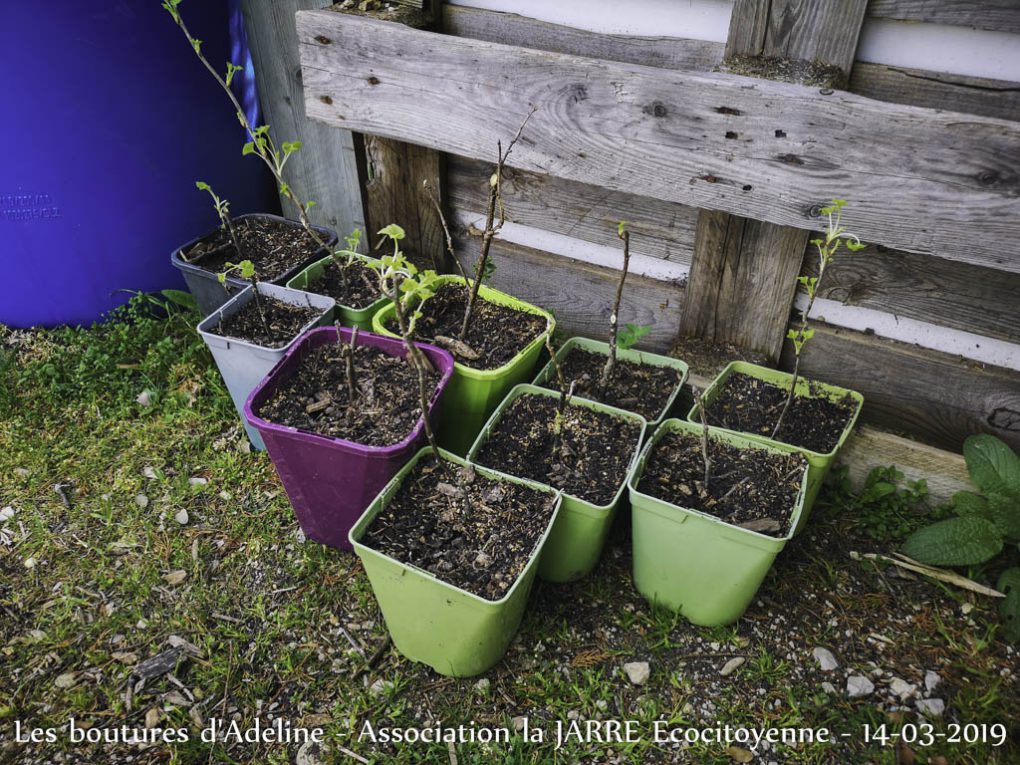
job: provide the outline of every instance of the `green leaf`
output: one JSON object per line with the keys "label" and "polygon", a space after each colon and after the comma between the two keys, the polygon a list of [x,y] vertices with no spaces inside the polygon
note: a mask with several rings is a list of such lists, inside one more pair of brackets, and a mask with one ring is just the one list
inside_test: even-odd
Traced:
{"label": "green leaf", "polygon": [[952,498],[952,504],[958,515],[977,515],[983,517],[988,517],[988,502],[983,496],[970,492],[962,491],[954,494]]}
{"label": "green leaf", "polygon": [[627,323],[617,337],[617,344],[621,349],[626,350],[634,346],[638,341],[652,330],[652,325],[638,325],[631,323]]}
{"label": "green leaf", "polygon": [[1012,494],[1020,498],[1020,458],[1003,441],[989,434],[970,436],[965,442],[963,450],[966,462],[971,478],[985,493]]}
{"label": "green leaf", "polygon": [[623,239],[624,234],[627,230],[628,222],[626,221],[620,221],[618,224],[618,236]]}
{"label": "green leaf", "polygon": [[242,156],[247,156],[247,155],[255,153],[255,146],[253,140],[245,143],[242,149]]}
{"label": "green leaf", "polygon": [[1013,541],[1020,540],[1020,499],[1010,494],[1000,494],[994,493],[989,495],[987,502],[987,512],[986,516],[996,524],[1007,539]]}
{"label": "green leaf", "polygon": [[211,191],[209,184],[203,181],[196,181],[196,187],[198,190]]}
{"label": "green leaf", "polygon": [[283,142],[282,147],[284,151],[288,155],[301,149],[302,145],[303,145],[301,141],[293,141],[291,142]]}
{"label": "green leaf", "polygon": [[1000,603],[999,609],[1003,622],[1001,634],[1008,640],[1012,642],[1020,642],[1020,567],[1013,567],[1004,571],[1000,576],[997,583],[997,589],[1007,595]]}
{"label": "green leaf", "polygon": [[969,515],[944,520],[919,530],[910,536],[903,545],[903,552],[910,557],[928,565],[961,566],[983,563],[998,554],[1003,549],[1003,540],[999,528],[992,522],[979,516]]}
{"label": "green leaf", "polygon": [[197,300],[189,293],[181,290],[173,289],[163,289],[159,293],[170,302],[190,312],[194,312],[198,310]]}
{"label": "green leaf", "polygon": [[396,224],[390,224],[377,232],[377,235],[384,236],[397,241],[404,239],[406,235],[403,228]]}

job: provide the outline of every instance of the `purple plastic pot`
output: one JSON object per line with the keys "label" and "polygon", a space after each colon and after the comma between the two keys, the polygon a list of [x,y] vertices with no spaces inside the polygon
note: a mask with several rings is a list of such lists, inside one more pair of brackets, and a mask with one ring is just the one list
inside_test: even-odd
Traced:
{"label": "purple plastic pot", "polygon": [[[336,344],[338,330],[342,342],[350,342],[351,330],[332,326],[318,328],[305,334],[251,393],[244,406],[245,416],[261,435],[306,537],[332,547],[349,550],[348,532],[378,493],[425,443],[422,421],[399,443],[384,447],[372,447],[268,422],[257,415],[260,406],[296,371],[301,360],[312,350],[324,344]],[[431,345],[419,343],[420,347],[442,376],[429,406],[430,423],[438,420],[439,399],[453,373],[454,359],[448,352]],[[389,355],[405,358],[406,350],[400,340],[361,331],[356,344],[379,348]]]}

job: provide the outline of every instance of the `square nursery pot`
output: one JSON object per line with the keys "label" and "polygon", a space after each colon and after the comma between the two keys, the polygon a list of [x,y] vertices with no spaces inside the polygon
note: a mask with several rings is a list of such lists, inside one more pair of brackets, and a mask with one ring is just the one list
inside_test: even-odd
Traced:
{"label": "square nursery pot", "polygon": [[[204,240],[214,235],[219,229],[194,239],[174,250],[171,254],[171,264],[182,273],[189,291],[195,298],[202,316],[208,316],[225,303],[235,294],[246,286],[249,282],[228,276],[229,290],[219,282],[217,273],[185,260],[183,253]],[[308,260],[266,281],[271,284],[283,285],[309,263],[321,256],[317,254]],[[299,222],[275,215],[255,213],[238,216],[232,220],[238,221],[253,218],[259,218],[285,222],[295,226],[301,226]],[[338,238],[334,230],[318,226],[313,226],[331,249],[336,245]]]}
{"label": "square nursery pot", "polygon": [[[456,361],[453,377],[446,393],[438,436],[441,447],[462,455],[467,453],[482,426],[495,408],[515,385],[531,380],[534,367],[544,346],[545,338],[554,331],[555,321],[551,313],[491,288],[481,285],[478,294],[481,299],[547,318],[547,328],[517,355],[503,366],[492,370],[478,370]],[[373,332],[394,336],[385,326],[394,314],[394,307],[388,302],[373,318]],[[464,284],[465,280],[458,276],[442,276],[437,281],[437,286],[448,284]]]}
{"label": "square nursery pot", "polygon": [[[336,323],[349,327],[357,326],[359,329],[372,331],[372,318],[388,301],[386,297],[381,297],[376,301],[364,308],[359,309],[337,303],[334,316]],[[286,286],[295,289],[316,293],[315,285],[321,276],[324,270],[334,259],[330,254],[306,267],[286,282]],[[366,263],[377,263],[376,259],[356,253],[355,258]]]}
{"label": "square nursery pot", "polygon": [[[656,418],[648,420],[648,433],[652,432],[667,416],[688,377],[688,365],[680,359],[632,349],[621,349],[617,348],[617,360],[650,366],[666,367],[678,370],[681,375],[680,381],[671,393]],[[608,343],[581,337],[572,337],[561,345],[556,354],[561,361],[575,348],[608,357],[609,347]],[[551,359],[534,379],[533,385],[542,385],[555,379],[555,370]],[[575,395],[574,399],[581,400],[581,396]]]}
{"label": "square nursery pot", "polygon": [[[486,671],[501,660],[520,624],[537,569],[539,557],[559,509],[559,496],[550,522],[521,574],[506,595],[498,601],[487,600],[440,580],[430,572],[405,564],[362,544],[361,540],[372,521],[388,505],[418,461],[432,452],[430,447],[418,452],[376,498],[350,531],[350,541],[363,564],[395,646],[406,658],[427,664],[440,674],[458,677],[470,677]],[[548,487],[475,466],[480,475],[553,493]],[[468,464],[464,459],[443,450],[444,457],[459,465]]]}
{"label": "square nursery pot", "polygon": [[[807,483],[807,470],[802,478],[801,489],[792,513],[790,531],[781,539],[734,526],[708,514],[663,501],[640,492],[637,488],[649,456],[666,433],[677,431],[700,435],[702,426],[676,419],[669,419],[662,424],[643,449],[629,483],[632,520],[634,586],[648,600],[679,612],[694,624],[714,626],[735,622],[748,607],[777,556],[791,537],[802,512]],[[783,453],[798,453],[788,445],[765,445],[746,436],[713,429],[712,437],[737,446]]]}
{"label": "square nursery pot", "polygon": [[[638,441],[633,445],[633,454],[627,474],[610,502],[600,506],[563,492],[562,506],[542,555],[538,574],[543,580],[556,583],[572,582],[584,577],[594,568],[598,561],[610,528],[627,486],[627,479],[634,468],[647,430],[646,420],[639,415],[589,400],[577,398],[570,403],[601,412],[605,412],[640,423],[641,429]],[[511,403],[522,395],[536,395],[559,399],[559,392],[531,385],[518,385],[509,393],[484,426],[468,455],[468,459],[475,465],[479,452]],[[500,466],[490,466],[493,469],[501,470]]]}
{"label": "square nursery pot", "polygon": [[[857,404],[855,411],[845,427],[837,444],[830,452],[822,453],[799,447],[792,447],[807,457],[809,464],[808,485],[804,503],[805,507],[794,533],[799,533],[808,519],[815,500],[836,458],[854,427],[864,402],[863,396],[855,391],[807,379],[802,376],[797,381],[795,397],[825,397],[835,401],[849,395]],[[703,392],[702,399],[710,409],[728,377],[735,373],[742,373],[785,388],[789,386],[793,374],[745,362],[735,361],[729,363]],[[715,427],[710,419],[709,425],[713,432],[727,431],[744,435],[750,439],[763,444],[789,446],[783,442],[762,435]],[[700,413],[696,403],[686,417],[689,422],[700,424]]]}
{"label": "square nursery pot", "polygon": [[251,392],[266,375],[308,329],[331,322],[335,303],[332,299],[275,285],[259,282],[258,287],[259,293],[291,304],[312,307],[320,311],[319,316],[313,319],[287,344],[279,348],[269,348],[239,339],[226,337],[212,332],[222,320],[236,313],[254,297],[253,287],[249,286],[198,324],[197,330],[209,348],[243,423],[252,445],[257,449],[264,450],[265,446],[258,432],[246,419],[245,402]]}
{"label": "square nursery pot", "polygon": [[[303,531],[308,538],[332,547],[349,550],[348,531],[372,500],[422,445],[425,436],[422,420],[398,443],[383,447],[369,446],[269,422],[258,416],[259,409],[279,387],[296,373],[302,360],[314,349],[325,344],[336,344],[338,335],[342,342],[349,343],[352,332],[347,328],[321,327],[304,334],[252,392],[243,408],[246,416],[262,437]],[[452,376],[453,358],[448,352],[430,345],[418,345],[441,375],[429,409],[430,420],[436,420],[440,397]],[[376,347],[389,355],[404,358],[407,353],[402,341],[369,333],[359,333],[356,345]]]}

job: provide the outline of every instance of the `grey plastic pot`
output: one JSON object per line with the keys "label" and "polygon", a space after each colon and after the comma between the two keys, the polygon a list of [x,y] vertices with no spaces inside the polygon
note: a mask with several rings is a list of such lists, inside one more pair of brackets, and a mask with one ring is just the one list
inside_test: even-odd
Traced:
{"label": "grey plastic pot", "polygon": [[[183,254],[199,243],[215,234],[214,230],[175,249],[171,254],[171,264],[180,271],[187,285],[189,291],[194,297],[203,317],[209,316],[246,286],[247,282],[234,278],[228,278],[226,286],[219,282],[217,273],[184,259]],[[283,285],[301,271],[310,263],[322,257],[323,253],[318,251],[306,260],[280,274],[268,275],[267,283]],[[255,213],[237,216],[234,221],[258,218],[280,221],[299,227],[301,223],[276,215]],[[338,241],[337,233],[333,229],[317,226],[313,226],[331,250]]]}
{"label": "grey plastic pot", "polygon": [[254,297],[253,287],[249,286],[207,317],[197,326],[197,330],[209,348],[226,385],[253,447],[262,451],[266,448],[259,433],[247,420],[244,413],[245,402],[252,391],[304,333],[312,328],[326,324],[332,320],[335,304],[334,299],[266,283],[258,283],[259,294],[292,304],[316,308],[321,312],[307,324],[286,344],[278,348],[270,348],[242,340],[223,336],[212,332],[222,320],[236,313]]}

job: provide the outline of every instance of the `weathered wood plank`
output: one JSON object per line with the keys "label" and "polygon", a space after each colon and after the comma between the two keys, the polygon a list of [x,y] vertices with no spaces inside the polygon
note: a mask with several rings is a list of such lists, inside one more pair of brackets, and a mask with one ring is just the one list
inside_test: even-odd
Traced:
{"label": "weathered wood plank", "polygon": [[817,62],[835,66],[847,73],[852,65],[865,10],[866,0],[817,0],[807,3],[802,0],[736,0],[732,13],[725,51],[726,57],[737,55],[768,56]]}
{"label": "weathered wood plank", "polygon": [[719,42],[670,37],[653,37],[598,33],[563,25],[549,23],[515,14],[460,6],[445,5],[443,11],[444,31],[456,36],[540,50],[663,68],[693,71],[709,71],[722,61],[723,45]]}
{"label": "weathered wood plank", "polygon": [[[697,211],[686,206],[516,169],[509,169],[502,187],[508,221],[579,238],[588,242],[618,248],[617,221],[627,220],[632,236],[633,253],[688,264],[693,250]],[[475,212],[485,210],[492,164],[450,155],[447,162],[448,197],[452,206]]]}
{"label": "weathered wood plank", "polygon": [[972,27],[987,30],[1020,33],[1020,5],[1014,0],[870,0],[868,7],[869,17]]}
{"label": "weathered wood plank", "polygon": [[[895,315],[1020,344],[1020,274],[1007,272],[870,245],[865,250],[836,258],[827,269],[825,278],[819,289],[819,297],[890,313]],[[817,272],[814,246],[809,245],[805,259],[804,275]]]}
{"label": "weathered wood plank", "polygon": [[[558,331],[567,336],[578,335],[605,339],[619,275],[617,270],[585,263],[497,239],[493,241],[490,257],[494,258],[496,269],[487,284],[554,313]],[[626,282],[620,313],[620,324],[652,325],[652,331],[636,344],[638,348],[659,351],[667,351],[675,336],[683,290],[675,284],[630,274]],[[466,269],[472,268],[478,252],[478,240],[465,237],[456,240],[456,253]]]}
{"label": "weathered wood plank", "polygon": [[[281,0],[271,3],[242,0],[246,34],[251,48],[262,108],[277,146],[284,141],[301,140],[306,148],[289,158],[286,176],[300,198],[317,202],[309,214],[312,222],[336,229],[342,236],[355,228],[365,228],[362,203],[358,187],[357,161],[351,133],[306,117],[294,15],[300,9],[317,9],[329,4],[327,0]],[[297,210],[288,200],[282,200],[284,213],[290,217],[297,218]]]}
{"label": "weathered wood plank", "polygon": [[959,75],[878,64],[858,62],[852,72],[849,88],[852,92],[878,100],[960,112],[1008,120],[1020,121],[1020,83]]}
{"label": "weathered wood plank", "polygon": [[[443,273],[449,266],[442,222],[425,183],[440,205],[445,205],[445,158],[433,149],[374,134],[356,135],[355,144],[358,153],[359,169],[366,224],[370,239],[374,240],[377,231],[393,222],[403,226],[406,236],[403,245],[410,259],[420,267],[434,268]],[[374,4],[364,11],[358,3],[346,2],[332,8],[334,12],[390,21],[409,28],[435,30],[439,29],[441,0],[402,0],[398,3]]]}
{"label": "weathered wood plank", "polygon": [[[985,432],[994,434],[1016,448],[1020,448],[1020,372],[985,366],[950,355],[815,322],[816,336],[804,347],[801,369],[803,375],[860,391],[865,397],[864,421],[896,431],[907,432],[933,445],[959,452],[967,435]],[[783,358],[785,368],[792,368],[788,345]]]}
{"label": "weathered wood plank", "polygon": [[365,212],[370,234],[374,240],[375,232],[391,223],[397,223],[404,228],[406,236],[403,246],[418,265],[445,272],[447,256],[442,223],[423,184],[427,179],[434,194],[442,201],[445,197],[444,158],[436,150],[372,135],[363,135],[362,139],[365,161],[364,183]]}
{"label": "weathered wood plank", "polygon": [[695,251],[687,296],[682,308],[680,331],[685,336],[702,338],[712,343],[730,343],[764,353],[774,360],[778,358],[787,326],[808,233],[804,230],[766,224],[716,211],[702,211],[698,218]]}
{"label": "weathered wood plank", "polygon": [[533,105],[538,107],[509,163],[522,169],[808,229],[818,225],[811,213],[837,193],[850,201],[847,224],[866,240],[1017,271],[1020,265],[1014,245],[1020,222],[1020,125],[874,101],[849,94],[716,74],[691,74],[548,53],[406,29],[384,22],[311,11],[297,14],[309,114],[328,123],[381,134],[476,158],[488,158],[494,137],[512,136]]}
{"label": "weathered wood plank", "polygon": [[939,449],[868,426],[860,426],[848,440],[840,454],[838,463],[847,467],[851,485],[859,489],[873,468],[895,466],[904,474],[904,479],[908,481],[926,480],[929,494],[929,501],[933,506],[948,502],[957,491],[976,491],[976,487],[970,482],[965,462],[960,454]]}
{"label": "weathered wood plank", "polygon": [[[728,343],[766,354],[772,361],[779,358],[808,235],[806,231],[712,210],[702,210],[699,214],[695,247],[689,279],[690,297],[683,306],[680,329],[681,335],[701,338],[713,343]],[[794,0],[736,0],[731,17],[725,56],[775,57],[807,61],[831,67],[837,78],[845,82],[852,63],[867,0],[829,0],[807,4]]]}

